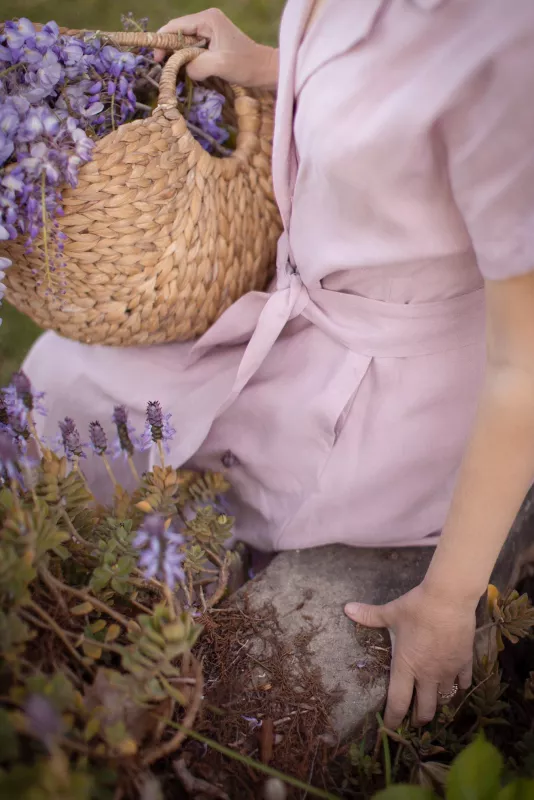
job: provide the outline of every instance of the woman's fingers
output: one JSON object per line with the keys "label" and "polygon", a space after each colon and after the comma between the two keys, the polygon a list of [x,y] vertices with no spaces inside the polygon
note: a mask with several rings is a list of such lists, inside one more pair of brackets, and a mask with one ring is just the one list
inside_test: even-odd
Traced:
{"label": "woman's fingers", "polygon": [[[213,26],[210,22],[210,17],[211,11],[208,11],[186,16],[174,19],[167,23],[158,30],[158,33],[183,33],[184,35],[197,36],[202,39],[211,39],[213,32]],[[154,57],[156,61],[161,61],[165,55],[165,51],[158,49],[154,51]]]}
{"label": "woman's fingers", "polygon": [[379,606],[357,603],[348,603],[344,610],[346,615],[355,622],[365,627],[374,628],[385,628],[389,627],[388,622],[388,605]]}
{"label": "woman's fingers", "polygon": [[413,722],[417,727],[422,726],[430,722],[434,717],[436,712],[438,699],[438,684],[429,682],[431,683],[418,683],[416,687],[416,696],[413,717]]}
{"label": "woman's fingers", "polygon": [[459,688],[463,691],[467,691],[471,687],[473,674],[473,663],[472,658],[460,671],[458,675],[458,682]]}
{"label": "woman's fingers", "polygon": [[385,711],[384,722],[387,727],[394,730],[401,725],[409,710],[412,701],[415,682],[413,675],[407,666],[399,659],[395,657],[392,664],[386,709]]}

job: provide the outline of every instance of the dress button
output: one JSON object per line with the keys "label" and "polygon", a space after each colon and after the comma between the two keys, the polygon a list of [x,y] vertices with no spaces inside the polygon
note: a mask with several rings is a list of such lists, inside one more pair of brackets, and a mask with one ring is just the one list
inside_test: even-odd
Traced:
{"label": "dress button", "polygon": [[224,467],[229,469],[233,467],[237,466],[241,463],[237,457],[232,451],[228,450],[221,456],[221,461]]}

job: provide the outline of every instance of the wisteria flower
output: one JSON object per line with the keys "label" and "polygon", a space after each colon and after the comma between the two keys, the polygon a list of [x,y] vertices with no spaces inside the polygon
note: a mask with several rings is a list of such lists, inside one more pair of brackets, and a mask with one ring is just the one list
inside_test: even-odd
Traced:
{"label": "wisteria flower", "polygon": [[[43,263],[48,293],[53,289],[52,273],[57,275],[64,263],[64,239],[57,222],[62,213],[62,193],[64,185],[77,186],[80,167],[91,160],[95,141],[130,120],[150,113],[150,106],[140,104],[136,93],[143,92],[148,74],[152,67],[143,50],[134,53],[120,50],[94,34],[77,37],[61,34],[56,22],[49,22],[38,31],[27,18],[5,22],[0,38],[0,242],[23,236],[30,251],[34,241],[44,230],[50,243]],[[230,136],[222,120],[225,98],[214,90],[196,87],[187,116],[194,136],[207,151],[216,150]],[[138,23],[129,16],[123,19],[127,28],[146,26],[146,19]],[[165,443],[171,427],[158,441]]]}
{"label": "wisteria flower", "polygon": [[163,516],[156,514],[146,515],[143,525],[138,531],[132,545],[140,551],[139,566],[147,578],[156,578],[164,583],[172,590],[177,584],[186,581],[183,566],[185,555],[180,549],[186,542],[182,535],[175,532],[167,524]]}
{"label": "wisteria flower", "polygon": [[36,45],[39,49],[45,50],[50,47],[56,44],[59,34],[59,29],[58,24],[52,21],[45,24],[40,31],[37,32],[34,37]]}
{"label": "wisteria flower", "polygon": [[18,49],[22,48],[27,40],[35,37],[36,31],[31,21],[26,18],[21,18],[16,21],[7,21],[4,26],[5,39],[9,48],[14,49]]}

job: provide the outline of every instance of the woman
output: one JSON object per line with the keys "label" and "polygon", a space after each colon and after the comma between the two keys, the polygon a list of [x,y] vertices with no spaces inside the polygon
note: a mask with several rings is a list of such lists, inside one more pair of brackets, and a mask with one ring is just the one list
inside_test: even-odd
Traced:
{"label": "woman", "polygon": [[285,231],[279,244],[277,282],[271,294],[251,293],[240,301],[196,344],[125,350],[83,346],[47,333],[32,351],[25,367],[36,385],[49,393],[51,429],[68,412],[82,424],[109,415],[114,403],[125,403],[140,424],[146,400],[158,398],[173,415],[178,434],[172,448],[173,463],[229,470],[240,538],[264,552],[337,542],[360,546],[438,545],[422,585],[383,608],[349,603],[345,613],[363,625],[389,628],[396,639],[385,722],[392,728],[401,723],[416,689],[415,722],[431,720],[439,703],[470,684],[476,607],[534,471],[534,3],[522,0],[460,0],[289,0],[282,24],[279,53],[252,43],[216,9],[170,22],[164,29],[207,37],[211,48],[189,66],[193,79],[214,75],[249,86],[279,86],[273,174]]}

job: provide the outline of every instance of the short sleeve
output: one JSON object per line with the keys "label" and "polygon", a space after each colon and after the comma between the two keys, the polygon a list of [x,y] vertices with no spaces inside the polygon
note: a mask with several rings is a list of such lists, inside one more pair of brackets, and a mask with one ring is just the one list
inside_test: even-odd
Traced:
{"label": "short sleeve", "polygon": [[[515,31],[507,18],[510,34],[497,52],[485,56],[441,121],[447,150],[451,189],[471,239],[481,273],[485,278],[495,280],[508,278],[534,271],[534,0],[528,0],[529,6],[518,0],[518,23]],[[501,7],[505,14],[515,16],[516,4],[501,0]],[[500,24],[497,11],[494,24]]]}

